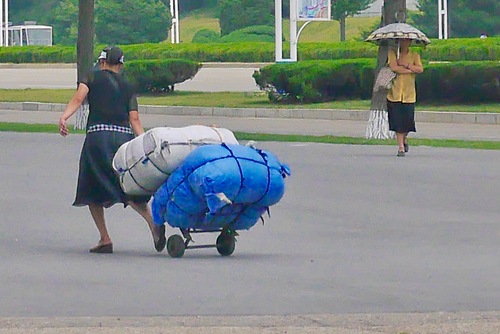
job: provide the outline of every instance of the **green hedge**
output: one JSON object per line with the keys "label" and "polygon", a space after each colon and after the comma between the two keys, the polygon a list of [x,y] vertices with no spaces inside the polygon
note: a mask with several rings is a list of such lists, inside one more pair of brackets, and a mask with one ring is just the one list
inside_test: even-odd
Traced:
{"label": "green hedge", "polygon": [[[477,38],[468,38],[443,40],[433,39],[429,45],[424,48],[416,47],[413,49],[420,53],[423,59],[430,61],[467,61],[500,60],[500,37],[483,39]],[[299,43],[298,48],[299,59],[303,60],[318,59],[334,59],[357,58],[377,58],[378,47],[371,43],[355,41],[349,42],[325,43]]]}
{"label": "green hedge", "polygon": [[427,101],[438,101],[443,100],[448,101],[467,102],[500,102],[500,62],[496,61],[463,61],[461,62],[440,63],[428,65],[422,75],[417,76],[417,87],[419,99]]}
{"label": "green hedge", "polygon": [[177,59],[166,59],[162,60],[146,60],[130,61],[126,63],[124,73],[134,86],[137,93],[154,92],[159,92],[172,91],[175,84],[183,82],[188,79],[192,79],[201,68],[202,64],[187,60]]}
{"label": "green hedge", "polygon": [[274,27],[261,25],[262,26],[252,26],[237,30],[230,33],[220,38],[219,42],[223,43],[227,43],[229,42],[233,43],[238,42],[269,42],[274,43]]}
{"label": "green hedge", "polygon": [[[187,59],[199,62],[275,62],[275,42],[182,43],[174,44],[163,42],[165,43],[150,43],[121,46],[125,54],[126,60],[153,59]],[[468,61],[500,60],[500,37],[490,37],[485,39],[475,38],[469,38],[442,40],[432,40],[432,43],[425,48],[414,48],[421,53],[423,60],[434,61]],[[375,44],[359,41],[347,41],[349,42],[326,43],[298,43],[298,54],[299,60],[320,60],[339,59],[376,58],[378,49]],[[76,62],[76,48],[65,46],[34,46],[30,47],[0,47],[0,63],[30,63],[34,62],[45,63],[65,63]],[[97,45],[95,51],[96,57],[105,45]],[[284,53],[287,54],[289,47],[288,43],[283,44]]]}
{"label": "green hedge", "polygon": [[[338,60],[304,61],[295,63],[272,64],[254,72],[253,76],[258,86],[263,90],[268,91],[270,100],[287,100],[291,102],[318,102],[352,98],[366,99],[371,97],[376,59],[346,59]],[[500,102],[500,62],[486,61],[478,62],[465,61],[461,62],[441,63],[425,63],[425,72],[417,76],[417,93],[419,101],[481,102]]]}
{"label": "green hedge", "polygon": [[254,72],[253,76],[257,84],[261,89],[269,92],[270,99],[279,100],[281,99],[293,101],[315,102],[332,100],[340,98],[368,98],[367,89],[370,85],[376,61],[372,59],[347,59],[343,60],[305,61],[293,63],[287,63],[270,65]]}
{"label": "green hedge", "polygon": [[[45,46],[30,46],[28,47],[16,46],[10,47],[0,47],[0,63],[72,63],[76,62],[76,48],[69,46],[55,46],[51,47]],[[97,60],[97,53],[96,58]]]}
{"label": "green hedge", "polygon": [[218,42],[218,41],[220,37],[220,33],[214,30],[206,28],[199,30],[194,34],[194,35],[192,39],[192,43],[213,43]]}

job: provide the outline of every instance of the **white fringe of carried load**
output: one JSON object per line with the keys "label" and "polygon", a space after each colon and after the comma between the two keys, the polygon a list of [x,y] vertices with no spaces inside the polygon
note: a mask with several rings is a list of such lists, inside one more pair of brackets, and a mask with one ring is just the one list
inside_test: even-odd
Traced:
{"label": "white fringe of carried load", "polygon": [[394,131],[390,131],[389,128],[388,115],[387,111],[383,110],[371,110],[365,135],[365,138],[370,139],[392,139],[395,135]]}
{"label": "white fringe of carried load", "polygon": [[78,108],[76,113],[75,120],[74,129],[76,129],[85,130],[87,125],[88,118],[89,112],[89,106],[86,102]]}
{"label": "white fringe of carried load", "polygon": [[152,195],[168,178],[176,168],[180,165],[190,152],[201,145],[225,143],[230,144],[239,144],[232,131],[222,128],[198,125],[193,125],[179,128],[165,127],[159,127],[151,129],[130,141],[123,144],[116,153],[113,160],[113,167],[119,175],[120,184],[125,193],[131,195]]}

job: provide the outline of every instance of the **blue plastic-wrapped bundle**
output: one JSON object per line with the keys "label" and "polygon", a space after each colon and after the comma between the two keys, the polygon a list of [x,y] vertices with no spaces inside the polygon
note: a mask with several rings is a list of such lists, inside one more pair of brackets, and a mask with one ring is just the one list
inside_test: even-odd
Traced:
{"label": "blue plastic-wrapped bundle", "polygon": [[208,145],[197,148],[187,156],[183,163],[171,174],[169,178],[155,193],[152,203],[153,218],[156,224],[163,224],[167,222],[170,226],[185,229],[193,229],[208,230],[229,227],[234,230],[250,229],[271,206],[279,202],[283,196],[285,191],[284,178],[291,173],[288,166],[280,163],[275,155],[267,151],[239,145],[222,144],[220,145]]}

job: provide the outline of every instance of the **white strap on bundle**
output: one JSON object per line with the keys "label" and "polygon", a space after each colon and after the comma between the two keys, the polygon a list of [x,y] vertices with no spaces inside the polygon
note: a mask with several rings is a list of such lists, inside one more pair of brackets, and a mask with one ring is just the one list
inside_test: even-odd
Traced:
{"label": "white strap on bundle", "polygon": [[394,138],[394,132],[389,130],[388,113],[384,110],[371,110],[365,135],[365,138],[370,139],[390,139]]}
{"label": "white strap on bundle", "polygon": [[121,146],[118,150],[113,160],[113,167],[119,174],[121,185],[125,193],[132,195],[152,194],[165,182],[173,171],[193,150],[202,145],[226,143],[231,144],[239,144],[233,132],[224,128],[218,128],[199,125],[192,125],[182,128],[160,127],[151,129]]}

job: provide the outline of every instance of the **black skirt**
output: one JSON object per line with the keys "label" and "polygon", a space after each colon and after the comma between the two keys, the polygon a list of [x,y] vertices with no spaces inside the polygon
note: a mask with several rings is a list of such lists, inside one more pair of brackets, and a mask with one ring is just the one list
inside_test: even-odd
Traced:
{"label": "black skirt", "polygon": [[137,203],[149,202],[150,196],[130,196],[125,194],[122,189],[119,182],[119,178],[112,166],[112,161],[115,154],[122,144],[135,138],[132,134],[113,131],[95,131],[87,134],[82,148],[79,165],[79,171],[76,197],[73,206],[85,206],[91,204],[96,204],[106,208],[118,203],[123,203],[125,207],[129,201],[133,201]]}
{"label": "black skirt", "polygon": [[415,112],[415,103],[409,103],[395,102],[387,101],[388,113],[389,129],[398,133],[416,132],[415,122],[414,118]]}

